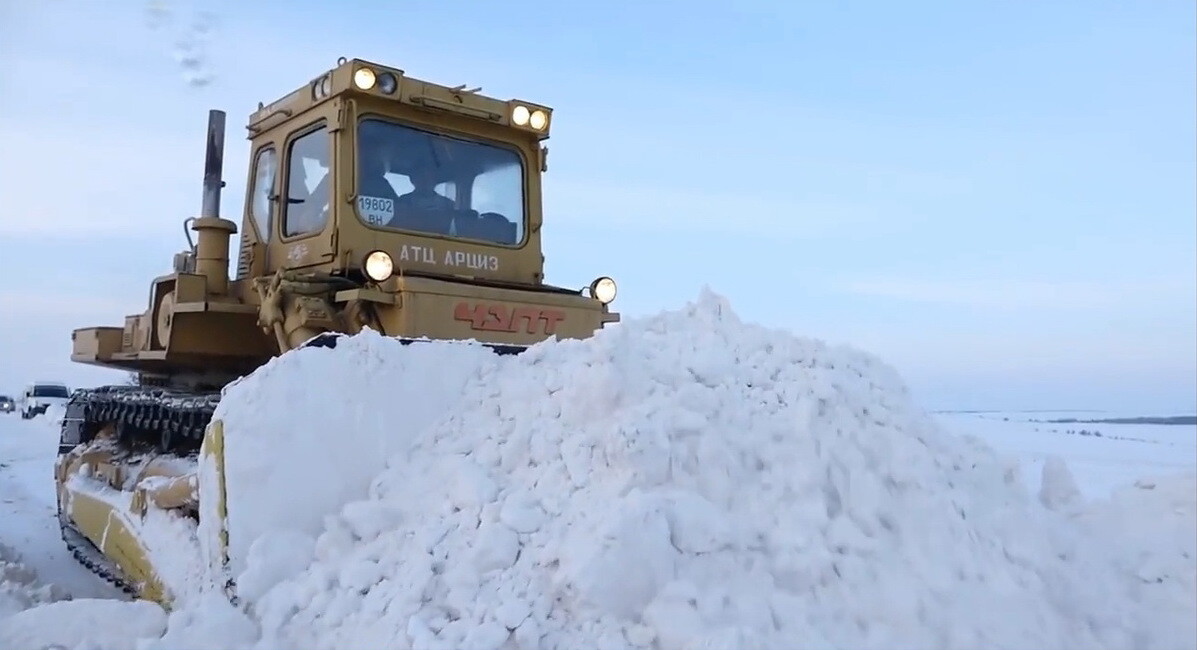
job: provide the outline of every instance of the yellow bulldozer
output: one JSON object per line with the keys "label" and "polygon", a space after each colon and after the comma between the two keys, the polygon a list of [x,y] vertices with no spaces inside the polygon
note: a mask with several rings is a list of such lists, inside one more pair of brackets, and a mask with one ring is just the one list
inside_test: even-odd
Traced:
{"label": "yellow bulldozer", "polygon": [[[174,256],[172,272],[152,280],[145,312],[125,317],[123,326],[75,329],[71,360],[136,373],[136,383],[76,390],[66,406],[55,473],[62,537],[82,564],[135,596],[168,604],[170,598],[142,538],[140,525],[150,508],[198,519],[203,512],[222,516],[238,495],[200,489],[197,474],[201,459],[223,468],[223,428],[213,417],[222,387],[284,353],[305,346],[335,346],[338,338],[368,328],[411,344],[447,340],[487,346],[500,354],[516,353],[547,338],[585,338],[620,317],[608,307],[617,294],[614,280],[602,276],[580,290],[546,284],[543,272],[541,178],[545,171],[552,110],[536,103],[487,97],[477,88],[443,86],[411,77],[399,69],[357,59],[340,59],[335,67],[250,115],[247,126],[251,152],[241,226],[220,216],[225,114],[209,111],[201,212],[183,223],[189,249]],[[234,276],[230,277],[231,236],[240,233]]]}

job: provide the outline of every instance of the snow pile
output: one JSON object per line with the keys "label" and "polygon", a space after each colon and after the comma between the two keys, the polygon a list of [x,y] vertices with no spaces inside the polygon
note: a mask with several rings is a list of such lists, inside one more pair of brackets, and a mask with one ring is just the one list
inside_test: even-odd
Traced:
{"label": "snow pile", "polygon": [[1047,508],[1063,512],[1067,512],[1079,507],[1082,501],[1082,495],[1071,472],[1062,458],[1053,455],[1046,459],[1042,468],[1039,500]]}
{"label": "snow pile", "polygon": [[1191,647],[1197,637],[1197,544],[1197,477],[1189,474],[1139,481],[1132,486],[1115,491],[1111,499],[1095,504],[1077,515],[1078,521],[1088,533],[1088,543],[1121,550],[1111,558],[1113,566],[1103,568],[1128,577],[1129,587],[1127,597],[1135,600],[1161,629],[1155,631],[1156,641],[1151,645],[1141,638],[1135,640],[1145,647],[1167,647],[1170,638],[1174,647]]}
{"label": "snow pile", "polygon": [[[493,362],[494,354],[477,346],[418,344],[407,346],[377,335],[365,335],[334,351],[307,348],[274,360],[253,374],[228,387],[214,417],[226,423],[226,489],[230,496],[228,507],[230,562],[235,571],[243,570],[250,544],[261,535],[291,526],[314,535],[321,530],[324,515],[335,513],[345,503],[365,495],[373,478],[385,468],[388,458],[407,449],[446,413],[458,408],[468,379]],[[218,517],[201,518],[201,539],[216,539],[209,527]],[[201,472],[201,494],[212,494],[211,471]]]}
{"label": "snow pile", "polygon": [[[343,340],[337,350],[307,349],[286,355],[228,389],[217,416],[226,421],[231,567],[256,632],[242,619],[225,647],[598,648],[880,648],[884,647],[1091,648],[1172,648],[1191,643],[1194,560],[1192,493],[1176,488],[1169,503],[1154,501],[1155,535],[1136,537],[1124,518],[1115,527],[1111,509],[1134,519],[1148,491],[1085,516],[1076,514],[1067,468],[1054,465],[1039,500],[1019,486],[1017,470],[977,443],[942,433],[912,404],[896,373],[869,356],[741,323],[719,297],[707,293],[687,308],[604,330],[591,340],[546,343],[516,357],[497,357],[452,344],[404,345],[370,333]],[[172,615],[170,634],[181,640],[203,615],[184,611]]]}

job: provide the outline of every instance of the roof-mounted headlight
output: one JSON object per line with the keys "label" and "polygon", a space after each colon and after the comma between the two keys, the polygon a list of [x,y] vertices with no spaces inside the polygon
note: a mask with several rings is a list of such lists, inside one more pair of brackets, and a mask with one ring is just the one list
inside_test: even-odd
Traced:
{"label": "roof-mounted headlight", "polygon": [[394,268],[392,257],[387,253],[379,249],[368,254],[363,263],[363,269],[367,277],[376,282],[383,282],[392,276]]}
{"label": "roof-mounted headlight", "polygon": [[312,83],[312,91],[313,99],[320,100],[328,96],[331,91],[331,75],[325,75]]}
{"label": "roof-mounted headlight", "polygon": [[524,126],[528,124],[530,119],[530,111],[526,106],[518,105],[512,110],[512,114],[511,118],[513,123],[519,126]]}
{"label": "roof-mounted headlight", "polygon": [[370,90],[376,85],[376,73],[371,68],[359,68],[354,74],[353,80],[355,85],[362,90]]}
{"label": "roof-mounted headlight", "polygon": [[617,287],[615,282],[612,278],[603,276],[593,281],[589,287],[589,293],[591,297],[598,300],[603,304],[609,304],[615,299],[617,292]]}
{"label": "roof-mounted headlight", "polygon": [[397,85],[397,80],[395,76],[389,72],[383,72],[377,76],[377,84],[380,91],[387,95],[391,95],[396,91]]}

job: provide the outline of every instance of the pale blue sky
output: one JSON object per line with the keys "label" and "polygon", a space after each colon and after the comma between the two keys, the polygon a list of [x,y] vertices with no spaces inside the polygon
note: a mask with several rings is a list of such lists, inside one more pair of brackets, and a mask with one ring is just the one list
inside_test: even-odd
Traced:
{"label": "pale blue sky", "polygon": [[[181,220],[198,210],[205,111],[214,106],[230,113],[224,215],[239,221],[245,172],[244,120],[252,109],[297,87],[345,56],[378,60],[442,83],[481,85],[488,94],[539,101],[555,108],[544,230],[549,281],[575,287],[606,273],[620,281],[619,309],[630,317],[682,305],[706,284],[729,298],[741,318],[872,351],[895,366],[928,408],[1101,408],[1169,412],[1197,409],[1197,181],[1194,7],[1191,1],[921,2],[682,2],[524,3],[163,0],[174,21],[152,30],[143,0],[0,2],[0,198],[0,351],[11,366],[1,391],[42,375],[93,383],[110,377],[69,363],[69,331],[81,325],[114,324],[144,307],[149,277],[168,271],[171,254],[183,247]],[[198,11],[217,17],[205,54],[211,85],[188,86],[171,50]]]}

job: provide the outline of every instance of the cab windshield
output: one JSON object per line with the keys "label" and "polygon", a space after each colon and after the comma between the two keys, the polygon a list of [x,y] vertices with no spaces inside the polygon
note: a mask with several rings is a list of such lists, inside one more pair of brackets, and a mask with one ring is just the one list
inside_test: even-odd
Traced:
{"label": "cab windshield", "polygon": [[33,388],[32,397],[44,397],[69,398],[70,394],[65,386],[57,385],[38,385]]}
{"label": "cab windshield", "polygon": [[357,213],[362,220],[375,227],[437,234],[504,245],[515,245],[523,241],[525,221],[523,182],[524,171],[521,156],[513,149],[438,135],[378,119],[364,119],[358,125]]}

